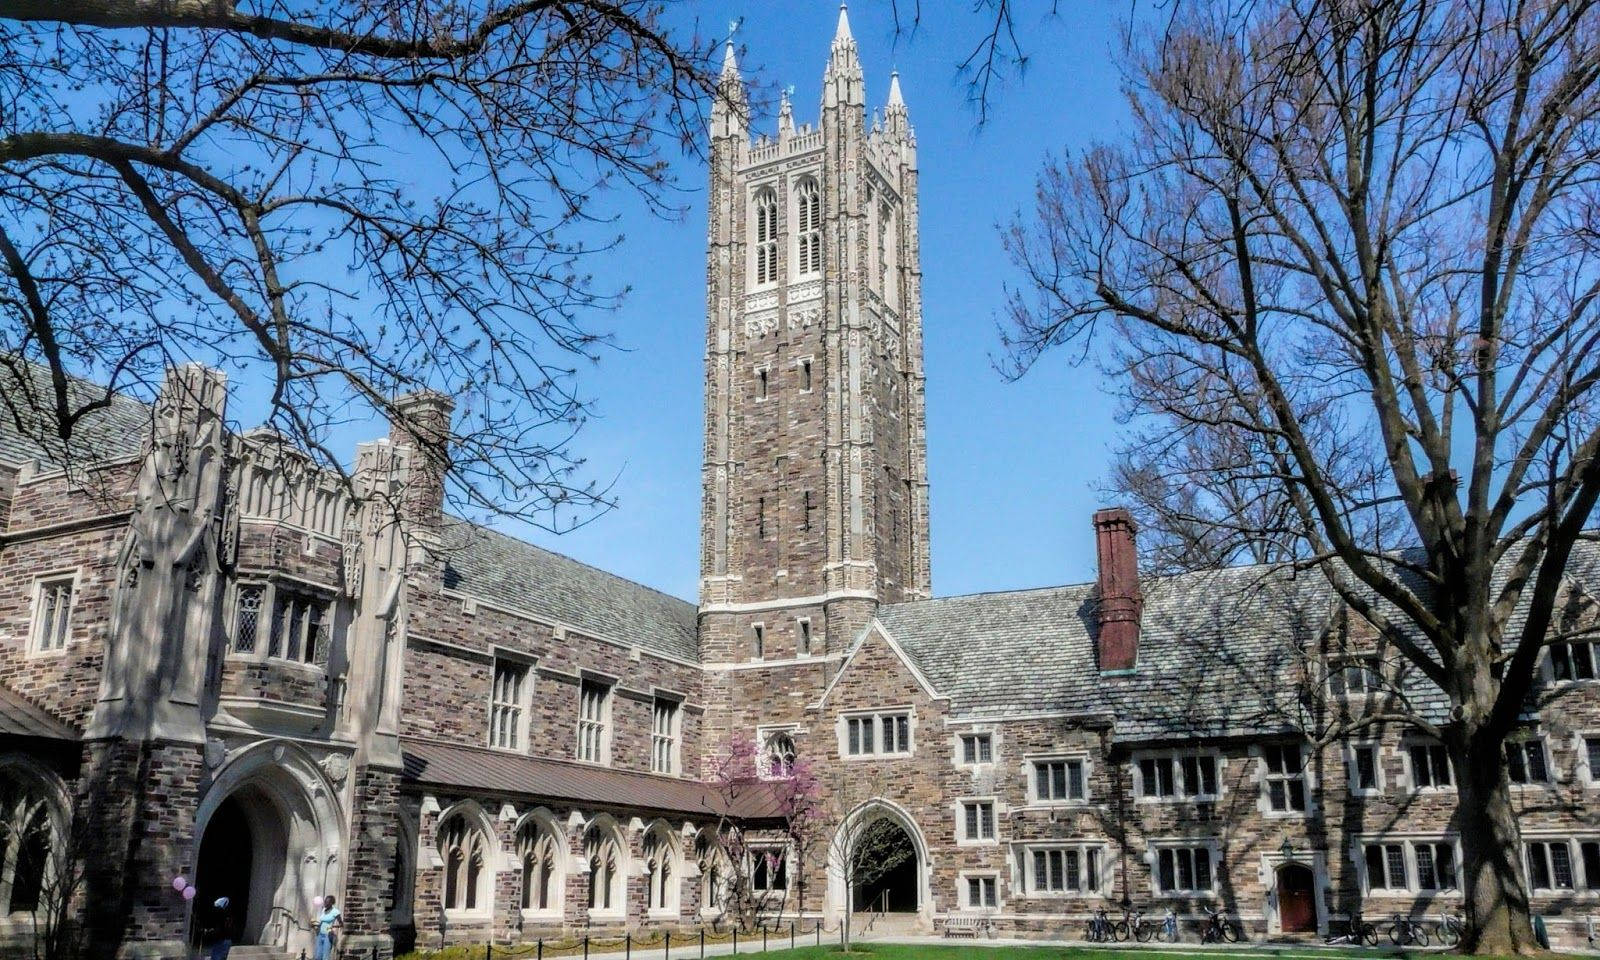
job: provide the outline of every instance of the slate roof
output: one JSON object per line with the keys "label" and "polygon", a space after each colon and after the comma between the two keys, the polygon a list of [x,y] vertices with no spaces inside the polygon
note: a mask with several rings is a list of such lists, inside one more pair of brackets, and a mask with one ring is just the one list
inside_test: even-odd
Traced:
{"label": "slate roof", "polygon": [[[921,600],[881,607],[877,618],[938,693],[950,697],[954,716],[1011,717],[1033,713],[1081,714],[1085,721],[1110,723],[1119,738],[1137,740],[1200,736],[1232,736],[1301,729],[1314,722],[1303,699],[1304,649],[1324,632],[1340,604],[1321,574],[1244,566],[1145,579],[1138,668],[1130,674],[1101,676],[1097,664],[1096,589],[1091,584]],[[1442,720],[1444,695],[1413,668],[1398,681],[1421,713]],[[1600,595],[1600,543],[1585,538],[1575,548],[1568,574]]]}
{"label": "slate roof", "polygon": [[695,605],[564,556],[466,521],[455,521],[447,538],[445,584],[450,589],[556,620],[587,633],[698,663],[696,635],[697,613]]}
{"label": "slate roof", "polygon": [[[110,405],[89,414],[74,427],[73,445],[78,449],[89,451],[91,460],[114,460],[139,455],[151,429],[152,415],[150,406],[125,394],[115,394]],[[14,405],[26,422],[24,429],[18,429],[10,404],[0,402],[0,462],[16,466],[35,460],[46,466],[64,463],[59,445],[41,443],[41,434],[49,435],[49,431],[40,429],[40,416],[34,404],[19,402]],[[8,367],[0,364],[0,388],[8,397],[35,396],[47,402],[54,396],[46,367],[30,364],[27,369],[32,378],[25,384],[18,384]],[[73,377],[69,382],[69,395],[75,404],[90,402],[104,393],[104,387]]]}
{"label": "slate roof", "polygon": [[756,782],[738,792],[735,809],[727,809],[722,792],[698,781],[505,752],[486,748],[402,738],[403,779],[412,784],[488,791],[540,799],[599,804],[672,813],[713,816],[726,812],[750,819],[772,816],[775,802],[770,790]]}
{"label": "slate roof", "polygon": [[69,726],[6,686],[0,684],[0,736],[32,737],[59,740],[77,740],[77,733]]}

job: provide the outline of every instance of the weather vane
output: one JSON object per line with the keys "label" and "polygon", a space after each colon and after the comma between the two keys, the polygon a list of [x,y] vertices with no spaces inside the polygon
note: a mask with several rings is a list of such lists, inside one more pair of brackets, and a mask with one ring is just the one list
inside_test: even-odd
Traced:
{"label": "weather vane", "polygon": [[728,27],[728,33],[727,40],[731,43],[735,34],[742,24],[743,18],[742,16],[729,22]]}

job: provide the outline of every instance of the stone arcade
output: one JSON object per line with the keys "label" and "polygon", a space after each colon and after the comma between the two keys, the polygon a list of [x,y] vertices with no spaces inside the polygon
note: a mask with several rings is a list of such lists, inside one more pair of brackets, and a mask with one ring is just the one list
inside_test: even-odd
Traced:
{"label": "stone arcade", "polygon": [[[725,877],[706,835],[725,812],[763,823],[759,807],[724,810],[703,780],[730,743],[756,743],[779,776],[798,755],[817,772],[830,832],[880,822],[905,856],[897,870],[850,890],[849,851],[827,844],[807,853],[773,840],[752,869],[773,913],[838,922],[846,902],[886,912],[879,926],[936,931],[951,917],[986,914],[1003,933],[1074,936],[1100,905],[1193,917],[1221,905],[1259,935],[1327,932],[1350,916],[1455,910],[1460,850],[1451,826],[1453,772],[1439,747],[1391,726],[1323,747],[1305,737],[1306,710],[1363,711],[1400,692],[1426,701],[1429,690],[1316,582],[1253,567],[1141,578],[1129,515],[1113,508],[1092,518],[1101,566],[1096,584],[931,599],[915,136],[897,77],[871,118],[857,48],[841,11],[816,125],[797,124],[785,99],[774,136],[751,137],[731,48],[712,122],[700,603],[696,606],[444,514],[429,438],[448,429],[449,397],[414,394],[388,436],[359,447],[354,495],[261,432],[229,433],[225,377],[200,367],[174,370],[154,407],[120,398],[87,426],[100,461],[91,486],[65,476],[45,452],[0,427],[0,808],[10,828],[0,859],[0,939],[25,942],[38,911],[81,865],[72,909],[104,955],[183,956],[195,922],[170,879],[191,878],[203,902],[228,894],[244,942],[281,955],[308,947],[312,897],[339,897],[349,950],[660,928],[689,931],[718,917]],[[1553,644],[1511,762],[1534,900],[1558,942],[1583,943],[1600,911],[1600,650],[1584,642]],[[1600,544],[1576,550],[1562,607],[1569,619],[1593,617]]]}

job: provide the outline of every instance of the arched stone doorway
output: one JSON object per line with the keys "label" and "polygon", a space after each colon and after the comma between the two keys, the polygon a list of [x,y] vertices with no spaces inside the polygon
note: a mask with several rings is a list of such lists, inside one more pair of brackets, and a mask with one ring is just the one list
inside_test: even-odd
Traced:
{"label": "arched stone doorway", "polygon": [[866,824],[859,837],[855,838],[850,874],[853,908],[858,911],[874,911],[888,913],[916,913],[920,905],[919,874],[920,863],[914,842],[903,826],[894,818],[884,817]]}
{"label": "arched stone doorway", "polygon": [[218,898],[227,895],[237,943],[267,945],[292,953],[313,947],[308,924],[314,895],[342,893],[342,817],[335,793],[316,764],[299,747],[281,742],[269,742],[247,749],[220,769],[196,813],[197,843],[193,875],[197,893],[190,922]]}
{"label": "arched stone doorway", "polygon": [[1284,933],[1315,933],[1318,929],[1318,917],[1315,876],[1311,868],[1301,863],[1291,862],[1282,865],[1277,869],[1276,890],[1280,930]]}
{"label": "arched stone doorway", "polygon": [[928,881],[929,857],[926,842],[911,816],[894,802],[879,799],[859,805],[839,825],[830,843],[828,871],[828,915],[836,920],[842,918],[847,900],[853,910],[891,913],[914,920],[924,927],[931,923],[932,907]]}

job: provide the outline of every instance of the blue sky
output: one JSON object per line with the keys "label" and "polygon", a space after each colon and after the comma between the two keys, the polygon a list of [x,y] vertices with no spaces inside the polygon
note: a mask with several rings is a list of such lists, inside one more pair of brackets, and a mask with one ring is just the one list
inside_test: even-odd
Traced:
{"label": "blue sky", "polygon": [[[1050,358],[1021,382],[1006,382],[991,365],[999,343],[994,323],[1010,270],[995,227],[1029,199],[1035,174],[1048,151],[1076,150],[1114,134],[1126,115],[1113,63],[1119,5],[1082,2],[1063,5],[1064,15],[1048,21],[1026,16],[1018,22],[1031,61],[1025,76],[1001,89],[981,130],[956,67],[983,29],[968,0],[922,0],[923,20],[915,35],[896,39],[889,0],[856,0],[848,11],[866,74],[869,104],[882,106],[892,68],[898,68],[919,146],[933,583],[939,595],[1077,582],[1094,577],[1090,513],[1108,498],[1102,487],[1116,430],[1114,407],[1092,365],[1073,367],[1064,355]],[[616,334],[620,348],[584,375],[584,392],[595,399],[598,414],[576,441],[593,477],[614,477],[618,507],[576,531],[558,536],[534,529],[510,531],[568,555],[688,599],[696,596],[704,306],[705,169],[699,157],[681,157],[677,164],[685,213],[673,222],[624,207],[622,250],[592,264],[597,278],[633,288],[621,311],[598,319]],[[677,13],[714,35],[737,17],[746,78],[772,85],[793,85],[796,122],[815,121],[822,73],[838,14],[837,0],[797,0],[781,3],[686,3]],[[755,118],[758,131],[776,125],[769,115]]]}

